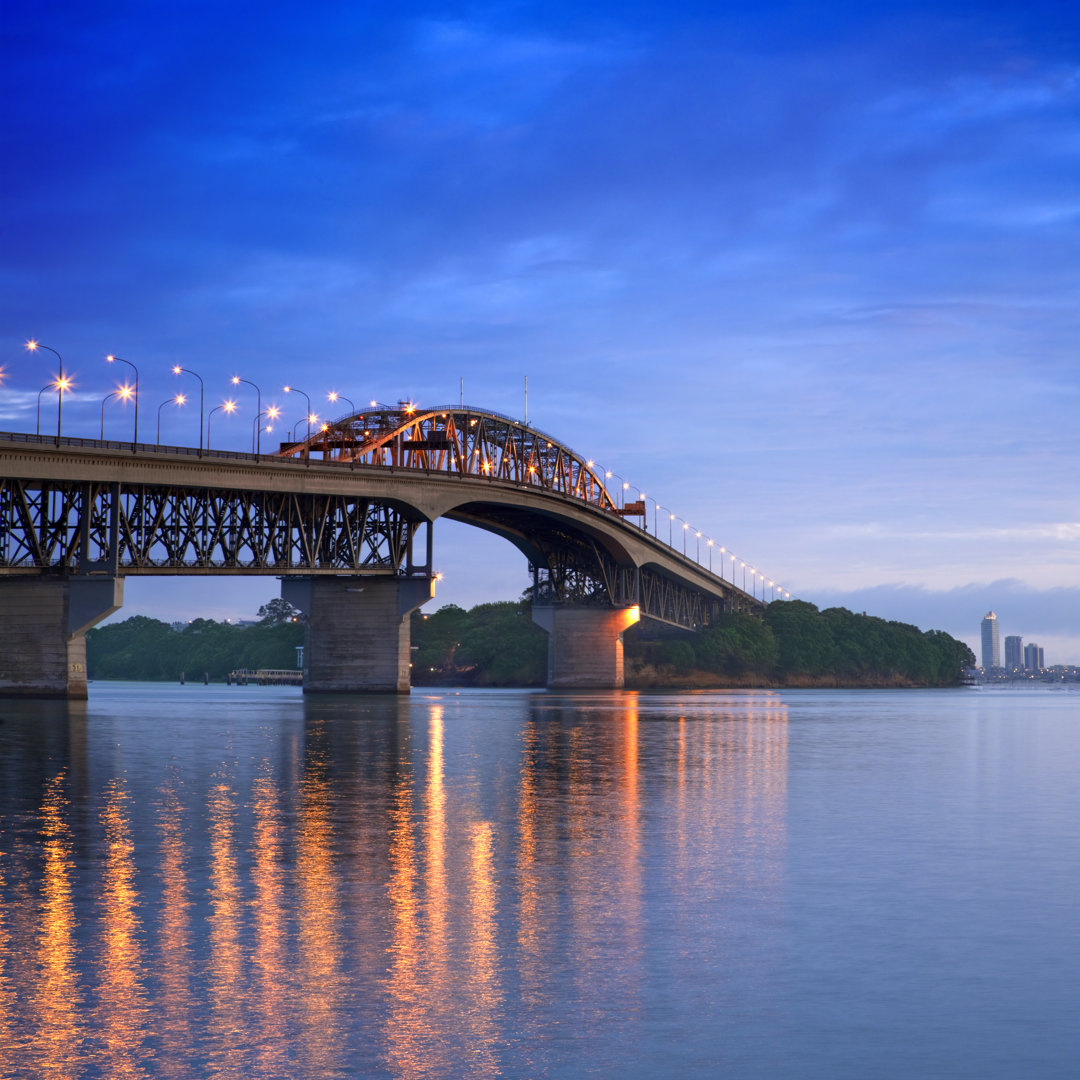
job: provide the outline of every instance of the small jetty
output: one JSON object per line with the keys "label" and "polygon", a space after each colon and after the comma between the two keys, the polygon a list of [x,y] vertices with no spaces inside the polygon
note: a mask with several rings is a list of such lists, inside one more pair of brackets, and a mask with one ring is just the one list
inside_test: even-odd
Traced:
{"label": "small jetty", "polygon": [[298,669],[237,669],[227,674],[227,685],[302,685],[302,671]]}

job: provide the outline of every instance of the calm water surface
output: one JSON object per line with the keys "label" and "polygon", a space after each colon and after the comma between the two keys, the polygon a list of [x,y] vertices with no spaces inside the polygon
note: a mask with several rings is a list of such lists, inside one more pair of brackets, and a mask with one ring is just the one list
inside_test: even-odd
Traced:
{"label": "calm water surface", "polygon": [[94,684],[88,704],[0,702],[0,1077],[603,1077],[1052,1078],[1076,1075],[1080,981],[1080,693],[1075,690],[542,695],[528,692],[415,692],[411,698],[304,698],[292,688]]}

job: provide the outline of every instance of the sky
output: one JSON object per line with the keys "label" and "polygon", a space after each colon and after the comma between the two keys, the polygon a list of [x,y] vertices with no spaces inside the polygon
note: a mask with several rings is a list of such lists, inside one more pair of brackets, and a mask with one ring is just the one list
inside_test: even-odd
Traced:
{"label": "sky", "polygon": [[[802,598],[949,631],[977,648],[980,619],[992,607],[1005,633],[1043,643],[1048,663],[1080,663],[1080,184],[1080,9],[1066,0],[952,3],[508,3],[96,4],[15,0],[6,7],[0,82],[5,167],[0,172],[0,428],[34,431],[38,392],[54,373],[51,354],[25,352],[28,337],[59,350],[78,387],[63,405],[64,434],[107,437],[129,439],[134,411],[104,397],[123,379],[104,355],[127,357],[140,368],[140,438],[154,432],[159,404],[198,385],[169,373],[176,363],[204,376],[208,410],[226,397],[237,374],[291,409],[280,387],[299,384],[320,412],[331,389],[360,400],[465,403],[523,417],[528,378],[528,420],[624,478]],[[523,557],[498,538],[443,521],[435,530],[436,561],[445,576],[432,607],[516,598],[529,582]],[[249,618],[279,587],[265,579],[129,579],[122,616]],[[249,449],[255,405],[240,393],[237,419],[215,415],[214,445]],[[167,405],[161,412],[162,442],[197,443],[197,413]],[[44,396],[41,425],[56,423],[55,395]]]}

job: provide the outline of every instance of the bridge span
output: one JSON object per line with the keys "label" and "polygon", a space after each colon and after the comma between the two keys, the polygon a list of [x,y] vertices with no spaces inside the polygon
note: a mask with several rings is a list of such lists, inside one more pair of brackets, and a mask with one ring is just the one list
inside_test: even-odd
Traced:
{"label": "bridge span", "polygon": [[439,518],[461,521],[504,537],[525,555],[531,568],[533,619],[549,633],[549,687],[622,686],[622,632],[641,617],[693,630],[709,625],[721,611],[752,611],[764,604],[648,531],[642,502],[620,504],[593,463],[532,426],[477,408],[418,409],[404,405],[345,416],[306,439],[262,455],[0,432],[0,589],[5,617],[0,623],[0,695],[86,696],[85,630],[121,607],[125,576],[266,574],[281,578],[283,596],[308,615],[304,691],[409,691],[409,614],[434,595],[432,524]]}

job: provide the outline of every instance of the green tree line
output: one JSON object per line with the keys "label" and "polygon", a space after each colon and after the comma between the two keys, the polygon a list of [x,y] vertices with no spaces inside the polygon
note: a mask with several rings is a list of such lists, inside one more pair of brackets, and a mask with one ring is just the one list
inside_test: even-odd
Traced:
{"label": "green tree line", "polygon": [[229,672],[241,668],[296,669],[296,647],[303,644],[305,627],[290,608],[286,614],[279,599],[259,609],[260,620],[256,625],[243,626],[197,618],[177,632],[169,624],[143,616],[135,616],[123,621],[89,630],[86,635],[88,676],[93,680],[177,681],[182,672],[188,680],[201,679],[205,673],[214,681],[224,681]]}
{"label": "green tree line", "polygon": [[667,665],[682,673],[695,669],[727,677],[753,676],[765,681],[834,680],[840,684],[905,684],[927,686],[950,686],[960,682],[964,666],[973,666],[976,659],[966,644],[939,630],[922,631],[916,626],[837,608],[820,610],[810,602],[795,600],[769,603],[763,618],[745,614],[724,614],[706,630],[672,640],[650,642],[642,640],[649,630],[641,626],[633,628],[634,641],[627,646],[627,658]]}
{"label": "green tree line", "polygon": [[[646,621],[625,634],[625,655],[628,673],[646,666],[676,676],[698,671],[717,677],[777,684],[832,680],[841,685],[894,684],[945,686],[958,683],[963,668],[975,664],[969,647],[945,633],[835,608],[820,610],[811,603],[796,600],[770,603],[763,617],[726,613],[706,630],[660,638]],[[245,628],[198,618],[178,632],[167,624],[141,615],[87,632],[88,671],[93,679],[176,680],[183,671],[187,678],[220,680],[237,668],[295,668],[297,646],[303,643],[304,626],[289,605],[278,599],[259,609],[259,623]],[[412,613],[412,682],[419,685],[542,686],[547,676],[547,634],[533,623],[527,601],[480,604],[468,610],[449,604],[430,614]]]}

